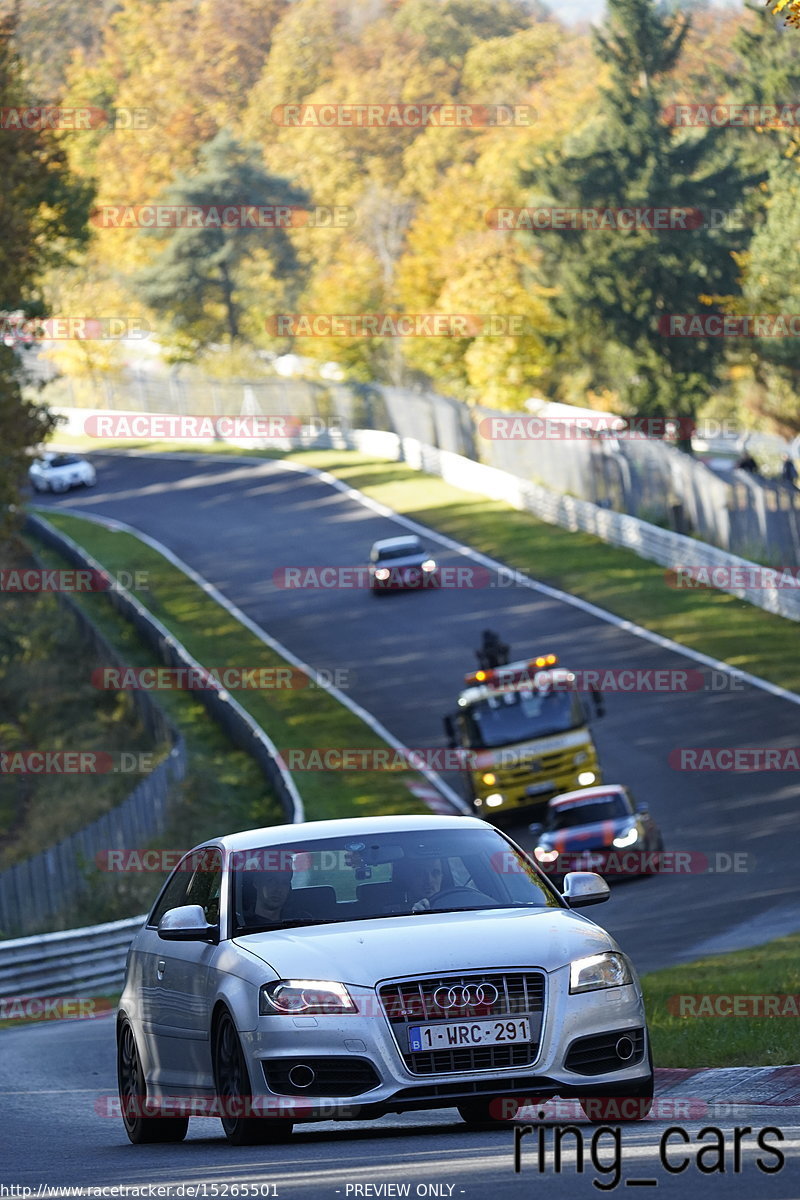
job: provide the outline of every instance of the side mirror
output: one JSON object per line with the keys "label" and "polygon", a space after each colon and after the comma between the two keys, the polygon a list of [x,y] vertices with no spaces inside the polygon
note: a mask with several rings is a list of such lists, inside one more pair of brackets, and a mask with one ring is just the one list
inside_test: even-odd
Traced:
{"label": "side mirror", "polygon": [[638,814],[645,815],[649,815],[649,807],[647,803],[638,803],[635,810]]}
{"label": "side mirror", "polygon": [[605,705],[603,696],[598,690],[592,689],[591,693],[596,717],[600,718],[605,715]]}
{"label": "side mirror", "polygon": [[562,895],[572,909],[601,903],[609,899],[610,891],[608,884],[601,876],[594,872],[568,872],[565,877]]}
{"label": "side mirror", "polygon": [[544,831],[544,826],[540,823],[532,823],[527,827],[531,836],[538,839]]}
{"label": "side mirror", "polygon": [[443,719],[443,724],[445,732],[446,741],[449,748],[455,748],[457,745],[455,726],[452,716],[446,715]]}
{"label": "side mirror", "polygon": [[167,911],[159,922],[158,935],[162,940],[173,941],[218,941],[218,930],[216,925],[210,925],[201,906],[196,904],[190,904]]}

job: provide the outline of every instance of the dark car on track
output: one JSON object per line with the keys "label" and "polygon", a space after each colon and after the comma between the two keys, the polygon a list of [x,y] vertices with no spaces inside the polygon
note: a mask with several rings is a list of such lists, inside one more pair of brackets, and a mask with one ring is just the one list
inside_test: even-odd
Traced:
{"label": "dark car on track", "polygon": [[435,587],[439,581],[437,563],[416,535],[409,535],[376,541],[372,546],[369,563],[369,576],[371,592],[376,596],[388,591],[413,590]]}

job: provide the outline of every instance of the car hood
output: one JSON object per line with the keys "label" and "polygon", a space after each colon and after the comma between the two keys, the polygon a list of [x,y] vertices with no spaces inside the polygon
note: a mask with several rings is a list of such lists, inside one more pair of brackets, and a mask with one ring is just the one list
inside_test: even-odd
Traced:
{"label": "car hood", "polygon": [[591,921],[567,909],[544,909],[425,914],[357,921],[241,936],[235,942],[268,964],[279,978],[324,979],[368,986],[387,979],[430,974],[443,974],[488,968],[539,967],[551,972],[577,958],[618,947],[609,934]]}
{"label": "car hood", "polygon": [[539,839],[539,844],[560,852],[572,850],[612,847],[613,839],[629,829],[632,823],[631,817],[613,819],[542,834]]}

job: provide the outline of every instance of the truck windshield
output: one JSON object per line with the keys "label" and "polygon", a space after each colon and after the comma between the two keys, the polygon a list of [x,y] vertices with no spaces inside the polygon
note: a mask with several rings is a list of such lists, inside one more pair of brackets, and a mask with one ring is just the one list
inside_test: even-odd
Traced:
{"label": "truck windshield", "polygon": [[573,692],[538,692],[523,690],[488,696],[471,705],[465,713],[470,746],[478,748],[492,748],[568,731],[586,725],[586,717],[579,697]]}

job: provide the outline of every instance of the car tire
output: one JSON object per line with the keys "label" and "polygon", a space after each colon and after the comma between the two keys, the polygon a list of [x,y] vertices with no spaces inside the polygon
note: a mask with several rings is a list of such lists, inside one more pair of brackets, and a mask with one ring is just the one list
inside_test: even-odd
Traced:
{"label": "car tire", "polygon": [[168,1117],[143,1115],[147,1105],[145,1079],[132,1028],[128,1021],[123,1021],[118,1029],[117,1038],[117,1063],[118,1085],[122,1118],[127,1135],[132,1144],[177,1143],[184,1139],[188,1130],[189,1117]]}
{"label": "car tire", "polygon": [[60,480],[53,480],[50,484],[50,490],[55,493],[63,493],[68,490],[69,484]]}
{"label": "car tire", "polygon": [[237,1032],[230,1014],[225,1010],[217,1022],[213,1038],[213,1061],[215,1088],[220,1109],[220,1119],[228,1142],[236,1146],[259,1145],[280,1141],[291,1133],[294,1124],[290,1119],[234,1115],[234,1110],[246,1111],[252,1108],[251,1088],[245,1059]]}
{"label": "car tire", "polygon": [[654,1096],[654,1075],[652,1051],[648,1044],[648,1055],[649,1075],[644,1081],[640,1081],[626,1091],[625,1096],[597,1096],[580,1098],[579,1103],[587,1119],[593,1124],[609,1124],[637,1122],[646,1118],[652,1109]]}
{"label": "car tire", "polygon": [[465,1123],[475,1127],[507,1127],[509,1122],[513,1121],[523,1103],[513,1098],[499,1097],[463,1101],[457,1105],[458,1112]]}

